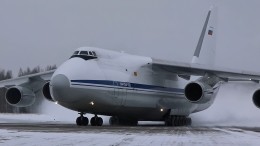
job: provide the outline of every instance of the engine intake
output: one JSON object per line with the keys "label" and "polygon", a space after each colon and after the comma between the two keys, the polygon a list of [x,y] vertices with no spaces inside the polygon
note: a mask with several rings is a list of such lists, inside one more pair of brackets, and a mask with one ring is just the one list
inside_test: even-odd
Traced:
{"label": "engine intake", "polygon": [[35,96],[34,92],[24,87],[18,86],[14,86],[16,87],[9,88],[6,93],[5,96],[7,103],[13,106],[20,107],[25,107],[29,106],[33,104],[35,100]]}
{"label": "engine intake", "polygon": [[46,83],[43,87],[42,91],[44,96],[48,101],[55,102],[55,101],[52,97],[50,93],[50,88],[49,87],[50,83],[48,83],[50,82]]}
{"label": "engine intake", "polygon": [[206,84],[201,82],[192,82],[188,84],[187,84],[185,88],[185,95],[187,99],[188,100],[193,103],[205,103],[209,101],[210,101],[211,98],[214,92],[213,93],[213,88]]}
{"label": "engine intake", "polygon": [[260,108],[260,89],[258,89],[254,92],[253,96],[252,101],[253,99],[253,102],[257,108]]}

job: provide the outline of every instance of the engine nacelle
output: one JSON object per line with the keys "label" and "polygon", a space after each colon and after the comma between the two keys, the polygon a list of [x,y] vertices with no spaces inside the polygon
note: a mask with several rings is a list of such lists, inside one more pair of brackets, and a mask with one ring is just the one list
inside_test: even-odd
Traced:
{"label": "engine nacelle", "polygon": [[253,99],[253,102],[257,108],[260,108],[260,89],[258,89],[254,92],[253,96],[252,101]]}
{"label": "engine nacelle", "polygon": [[188,100],[193,103],[197,103],[202,104],[208,102],[212,99],[213,93],[214,93],[213,88],[206,84],[198,81],[194,81],[196,82],[192,82],[186,85],[185,90],[185,95],[187,99]]}
{"label": "engine nacelle", "polygon": [[54,102],[56,101],[52,98],[52,97],[50,93],[50,88],[49,87],[50,83],[48,83],[50,82],[46,83],[43,87],[42,91],[45,98],[46,99],[49,101]]}
{"label": "engine nacelle", "polygon": [[5,96],[7,103],[8,103],[13,106],[20,107],[25,107],[29,106],[33,104],[35,100],[35,96],[34,92],[29,89],[28,89],[24,87],[19,86],[16,86],[9,88],[6,93]]}

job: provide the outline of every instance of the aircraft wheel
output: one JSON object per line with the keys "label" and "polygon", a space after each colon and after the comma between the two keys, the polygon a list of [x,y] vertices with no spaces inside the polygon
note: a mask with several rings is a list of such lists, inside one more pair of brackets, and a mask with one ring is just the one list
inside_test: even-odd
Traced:
{"label": "aircraft wheel", "polygon": [[110,116],[109,123],[110,125],[114,126],[115,125],[119,125],[119,119],[117,117],[113,116],[111,118]]}
{"label": "aircraft wheel", "polygon": [[94,117],[92,117],[90,122],[91,124],[91,126],[96,126],[96,118]]}
{"label": "aircraft wheel", "polygon": [[78,117],[76,120],[76,124],[79,126],[81,126],[82,122],[81,124],[81,117]]}
{"label": "aircraft wheel", "polygon": [[191,118],[187,118],[187,125],[190,126],[191,126],[192,123],[192,119]]}
{"label": "aircraft wheel", "polygon": [[100,117],[99,116],[96,120],[96,126],[102,126],[103,124],[103,119]]}
{"label": "aircraft wheel", "polygon": [[90,122],[91,124],[91,126],[102,126],[103,124],[103,119],[100,117],[94,116],[96,117],[92,117]]}
{"label": "aircraft wheel", "polygon": [[179,122],[179,126],[184,126],[185,121],[185,117],[180,117]]}
{"label": "aircraft wheel", "polygon": [[83,117],[82,121],[82,125],[85,126],[87,126],[89,122],[88,118],[87,117]]}
{"label": "aircraft wheel", "polygon": [[79,126],[87,126],[89,122],[88,118],[86,117],[78,117],[76,120],[76,124]]}
{"label": "aircraft wheel", "polygon": [[180,122],[180,117],[176,117],[174,121],[174,126],[179,126]]}
{"label": "aircraft wheel", "polygon": [[191,118],[184,116],[169,116],[169,117],[165,119],[165,125],[168,126],[190,126],[192,122]]}

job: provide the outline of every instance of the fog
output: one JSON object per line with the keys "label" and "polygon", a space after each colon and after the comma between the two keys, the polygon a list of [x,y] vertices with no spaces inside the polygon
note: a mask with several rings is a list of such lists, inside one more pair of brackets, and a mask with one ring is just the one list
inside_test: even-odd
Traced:
{"label": "fog", "polygon": [[196,113],[191,116],[193,119],[193,125],[198,126],[254,126],[260,126],[260,109],[259,109],[253,104],[252,97],[254,91],[260,87],[254,83],[229,83],[222,86],[221,87],[219,93],[217,96],[215,101],[212,106],[208,109],[204,111],[197,113]]}

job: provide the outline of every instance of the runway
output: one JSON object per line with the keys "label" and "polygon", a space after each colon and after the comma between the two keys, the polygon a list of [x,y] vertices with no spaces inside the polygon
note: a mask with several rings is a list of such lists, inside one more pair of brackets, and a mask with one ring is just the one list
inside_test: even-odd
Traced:
{"label": "runway", "polygon": [[73,124],[52,123],[46,122],[35,122],[31,123],[0,123],[0,145],[66,145],[140,145],[204,145],[258,145],[260,141],[260,127],[167,127],[159,125],[145,125],[132,127],[112,126],[106,126],[96,127],[90,126],[84,127],[80,127]]}

